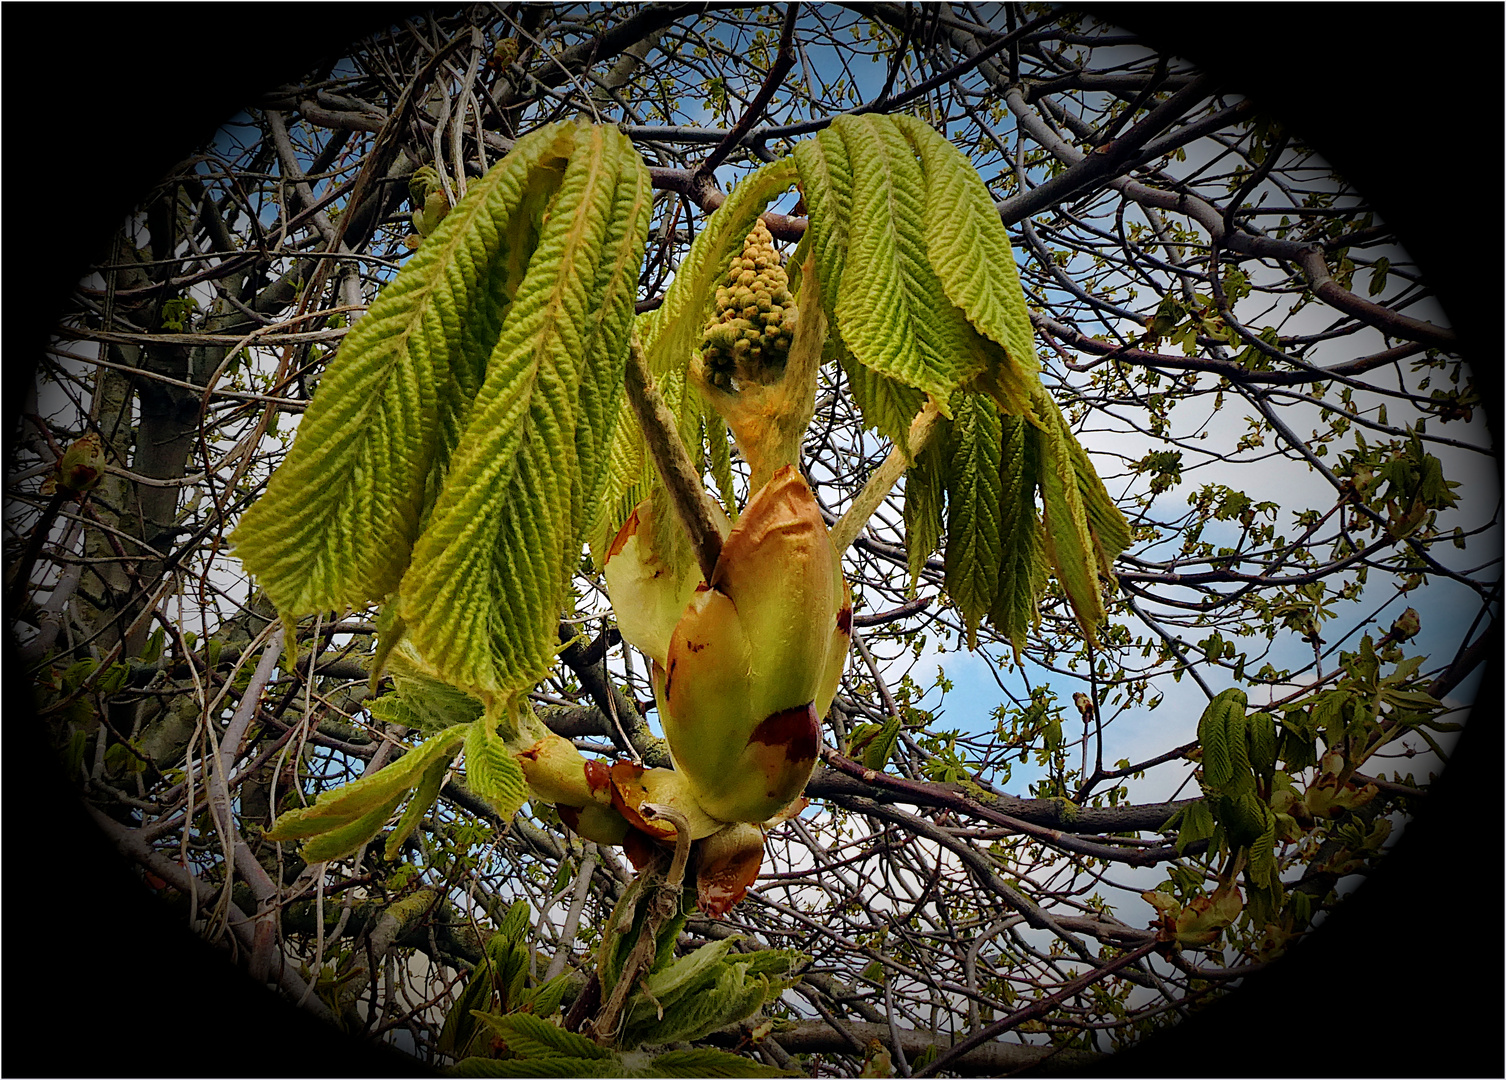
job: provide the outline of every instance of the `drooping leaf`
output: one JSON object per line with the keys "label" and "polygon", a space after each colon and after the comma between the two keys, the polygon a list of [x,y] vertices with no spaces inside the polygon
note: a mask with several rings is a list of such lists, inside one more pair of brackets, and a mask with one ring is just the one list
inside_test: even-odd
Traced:
{"label": "drooping leaf", "polygon": [[823,282],[823,296],[828,316],[834,319],[836,302],[847,260],[853,199],[853,175],[846,145],[836,132],[829,128],[797,144],[792,155],[799,171],[802,195],[808,209],[807,241],[815,256],[816,270]]}
{"label": "drooping leaf", "polygon": [[1263,711],[1248,715],[1247,731],[1249,746],[1249,758],[1251,766],[1255,773],[1262,778],[1269,781],[1274,773],[1277,762],[1278,736],[1274,719],[1270,713]]}
{"label": "drooping leaf", "polygon": [[378,674],[390,675],[394,690],[371,700],[366,705],[374,718],[430,732],[472,722],[482,715],[485,706],[478,699],[433,677],[428,666],[409,641],[403,640],[402,631],[391,614],[392,605],[387,605],[377,620],[381,642],[387,646],[383,659],[372,663]]}
{"label": "drooping leaf", "polygon": [[510,819],[528,799],[529,792],[525,776],[503,737],[498,734],[492,714],[488,714],[471,725],[465,738],[465,761],[466,783],[472,792],[490,804],[504,821]]}
{"label": "drooping leaf", "polygon": [[1192,803],[1183,810],[1178,833],[1175,843],[1178,854],[1182,854],[1189,845],[1196,842],[1209,839],[1214,835],[1216,824],[1207,800],[1202,798]]}
{"label": "drooping leaf", "polygon": [[948,495],[944,586],[962,617],[970,649],[977,647],[977,627],[993,610],[1003,562],[1000,479],[1001,427],[995,404],[983,395],[964,393],[954,397],[954,417],[948,434]]}
{"label": "drooping leaf", "polygon": [[963,311],[976,330],[1000,348],[988,351],[985,387],[994,393],[1003,412],[1020,413],[1028,407],[1029,390],[1039,376],[1033,333],[1007,233],[977,171],[961,151],[918,118],[896,114],[892,119],[920,157],[925,183],[925,233],[928,256],[950,301]]}
{"label": "drooping leaf", "polygon": [[487,953],[492,962],[494,984],[502,1011],[511,1011],[519,1008],[527,980],[530,955],[528,936],[532,911],[527,902],[521,900],[514,903],[500,924],[498,932],[487,941]]}
{"label": "drooping leaf", "polygon": [[705,438],[708,454],[708,465],[722,503],[731,517],[735,517],[737,506],[731,462],[731,442],[725,421],[713,412],[705,421]]}
{"label": "drooping leaf", "polygon": [[1205,790],[1216,791],[1229,781],[1232,774],[1222,701],[1215,697],[1205,709],[1198,726],[1198,738],[1202,756],[1203,782]]}
{"label": "drooping leaf", "polygon": [[559,1012],[564,996],[571,986],[580,977],[574,972],[567,970],[531,991],[524,1004],[533,1015],[546,1019]]}
{"label": "drooping leaf", "polygon": [[519,139],[512,152],[478,182],[380,295],[344,341],[300,423],[298,436],[263,497],[246,512],[232,538],[236,553],[285,617],[365,605],[392,593],[405,573],[435,476],[442,473],[533,252],[530,215],[519,211],[531,196],[545,195],[559,182],[562,166],[561,127],[550,125]]}
{"label": "drooping leaf", "polygon": [[587,533],[587,542],[597,569],[604,565],[611,542],[624,523],[649,490],[651,465],[646,446],[628,402],[624,401],[607,454],[606,475],[599,511]]}
{"label": "drooping leaf", "polygon": [[1132,532],[1128,522],[1113,500],[1077,438],[1072,438],[1070,445],[1080,493],[1098,557],[1100,576],[1113,579],[1113,563],[1119,554],[1128,548],[1132,540]]}
{"label": "drooping leaf", "polygon": [[1055,403],[1042,387],[1036,393],[1036,411],[1041,421],[1039,432],[1039,481],[1044,511],[1043,518],[1044,550],[1065,592],[1079,624],[1090,641],[1106,615],[1098,578],[1100,564],[1080,490],[1072,449],[1075,441]]}
{"label": "drooping leaf", "polygon": [[402,799],[404,792],[399,792],[379,804],[364,815],[345,825],[322,832],[305,841],[300,850],[301,857],[310,864],[341,858],[354,852],[378,835]]}
{"label": "drooping leaf", "polygon": [[865,767],[879,771],[886,769],[897,745],[903,726],[899,718],[892,716],[880,723],[864,723],[852,728],[848,755],[862,763]]}
{"label": "drooping leaf", "polygon": [[643,898],[642,877],[635,875],[624,890],[608,919],[603,925],[602,940],[597,953],[597,976],[604,999],[610,996],[621,973],[627,954],[636,938],[636,924],[641,924],[642,914],[635,906]]}
{"label": "drooping leaf", "polygon": [[[957,443],[967,460],[943,466],[940,477],[949,510],[947,590],[963,614],[971,645],[979,623],[987,617],[1020,649],[1043,587],[1047,562],[1054,568],[1081,626],[1090,639],[1105,616],[1100,578],[1112,579],[1112,561],[1130,543],[1130,530],[1039,379],[1030,322],[1008,238],[981,180],[964,155],[928,126],[911,117],[845,116],[794,150],[810,215],[807,237],[834,314],[827,358],[841,363],[866,424],[906,449],[909,422],[927,394],[946,409],[974,399],[952,393],[959,386],[992,399],[1000,415],[1022,418],[1040,430],[1033,437],[1015,428],[1009,448],[963,436]],[[914,469],[906,484],[912,582],[930,548],[939,507],[932,475]],[[973,466],[981,452],[990,453],[1005,469],[991,480]],[[1034,513],[1037,488],[1045,505],[1044,522]]]}
{"label": "drooping leaf", "polygon": [[412,713],[418,727],[425,729],[471,722],[479,718],[484,711],[483,703],[465,692],[420,674],[402,675],[394,673],[393,680],[398,698]]}
{"label": "drooping leaf", "polygon": [[857,404],[865,426],[887,438],[895,445],[909,452],[908,432],[911,421],[926,401],[925,393],[867,367],[846,351],[834,329],[828,336],[828,352],[836,356],[844,371],[853,400]]}
{"label": "drooping leaf", "polygon": [[1011,641],[1017,656],[1024,647],[1026,632],[1036,618],[1038,601],[1045,587],[1046,568],[1035,496],[1038,482],[1037,434],[1034,427],[1021,416],[1001,416],[1001,444],[999,467],[1000,548],[1002,553],[999,582],[989,620]]}
{"label": "drooping leaf", "polygon": [[436,762],[448,763],[465,738],[468,728],[456,726],[434,735],[396,761],[373,773],[320,796],[314,804],[287,812],[279,816],[273,828],[267,832],[268,838],[281,841],[315,837],[370,818],[385,807],[382,819],[370,834],[350,847],[353,851],[378,831],[390,812]]}
{"label": "drooping leaf", "polygon": [[738,962],[747,962],[747,975],[770,974],[783,974],[794,968],[807,964],[811,961],[811,956],[796,949],[761,949],[756,951],[739,955]]}
{"label": "drooping leaf", "polygon": [[382,695],[365,703],[366,708],[375,720],[408,728],[418,728],[422,726],[426,718],[408,703],[400,693],[393,692]]}
{"label": "drooping leaf", "polygon": [[443,786],[450,764],[449,758],[445,757],[436,760],[425,771],[401,817],[385,841],[384,858],[390,861],[394,860],[402,845],[417,828],[425,815],[436,801]]}
{"label": "drooping leaf", "polygon": [[944,448],[939,440],[935,440],[916,457],[916,463],[906,472],[903,507],[909,575],[909,593],[913,596],[926,561],[939,547],[943,535],[944,467]]}
{"label": "drooping leaf", "polygon": [[580,432],[610,413],[607,386],[621,381],[648,212],[647,177],[636,151],[615,129],[581,127],[528,268],[494,349],[457,453],[401,587],[401,613],[412,643],[445,682],[483,695],[502,696],[535,683],[553,665],[559,614],[576,564],[585,495],[602,481],[597,452],[604,439]]}
{"label": "drooping leaf", "polygon": [[466,1056],[472,1048],[477,1030],[476,1012],[485,1011],[491,1006],[494,992],[491,960],[484,956],[472,971],[471,976],[446,1015],[436,1046],[441,1053],[458,1058]]}
{"label": "drooping leaf", "polygon": [[[844,178],[829,164],[845,155],[851,183],[846,257],[835,285],[834,320],[848,349],[866,367],[923,391],[944,404],[954,389],[984,367],[982,339],[946,294],[927,255],[924,230],[926,191],[924,177],[911,145],[890,118],[869,114],[841,116],[825,131],[797,147],[796,154],[812,215],[812,227],[842,205],[840,192],[832,189]],[[831,289],[833,250],[842,243],[841,226],[823,220],[824,233],[812,243],[825,292]],[[811,203],[810,192],[825,185],[825,202]],[[817,152],[802,151],[814,142]]]}
{"label": "drooping leaf", "polygon": [[[688,537],[673,506],[672,500],[653,461],[645,453],[643,474],[638,489],[647,492],[654,510],[650,547],[660,557],[676,576],[697,565]],[[706,465],[702,435],[705,418],[714,414],[693,384],[687,369],[674,368],[658,377],[658,384],[670,409],[678,419],[678,429],[682,443],[688,448],[693,466],[704,475]]]}
{"label": "drooping leaf", "polygon": [[1246,693],[1238,688],[1230,688],[1219,695],[1224,700],[1225,732],[1229,753],[1232,777],[1225,789],[1226,793],[1233,795],[1245,795],[1252,791],[1254,786],[1254,776],[1249,755],[1247,700]]}
{"label": "drooping leaf", "polygon": [[636,153],[624,138],[618,145],[618,180],[607,220],[609,235],[602,247],[613,256],[601,258],[589,295],[595,306],[582,332],[583,347],[591,351],[580,372],[580,391],[575,429],[577,473],[574,495],[572,536],[582,538],[595,518],[610,479],[609,458],[618,423],[630,422],[622,414],[625,343],[633,325],[638,273],[644,250],[651,200],[647,173]]}
{"label": "drooping leaf", "polygon": [[525,1013],[512,1013],[504,1015],[483,1015],[479,1017],[490,1029],[504,1038],[510,1051],[518,1057],[532,1059],[565,1057],[593,1061],[605,1061],[611,1058],[611,1052],[581,1035],[563,1029],[541,1018]]}
{"label": "drooping leaf", "polygon": [[494,941],[516,944],[523,939],[529,927],[531,918],[531,909],[526,901],[518,900],[511,905],[499,924]]}
{"label": "drooping leaf", "polygon": [[1257,803],[1261,819],[1261,828],[1259,834],[1249,845],[1249,863],[1246,873],[1249,881],[1267,890],[1279,890],[1281,886],[1278,864],[1274,852],[1277,836],[1277,817],[1270,807],[1262,803]]}

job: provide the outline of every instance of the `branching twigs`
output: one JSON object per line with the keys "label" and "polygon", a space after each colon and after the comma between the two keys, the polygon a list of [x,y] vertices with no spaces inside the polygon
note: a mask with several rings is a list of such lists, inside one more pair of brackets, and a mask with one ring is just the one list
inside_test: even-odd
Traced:
{"label": "branching twigs", "polygon": [[1048,997],[1034,1002],[987,1026],[943,1052],[925,1067],[915,1073],[916,1077],[933,1076],[962,1055],[1031,1019],[1042,1015],[1054,1006],[1118,971],[1142,960],[1158,947],[1157,942],[1149,942],[1108,962],[1070,982]]}
{"label": "branching twigs", "polygon": [[[1499,567],[1487,547],[1500,521],[1473,478],[1456,494],[1471,510],[1409,509],[1417,454],[1435,455],[1451,481],[1459,458],[1483,457],[1477,399],[1448,328],[1425,322],[1431,298],[1388,227],[1249,99],[1224,98],[1177,59],[1125,55],[1123,40],[1087,19],[1068,28],[1056,12],[805,5],[747,10],[664,3],[601,11],[540,3],[433,18],[355,47],[349,62],[264,97],[251,119],[177,173],[124,228],[108,264],[77,288],[44,372],[38,431],[13,468],[8,600],[47,586],[26,609],[21,656],[46,696],[37,717],[55,743],[80,753],[74,769],[115,844],[238,942],[263,973],[321,1016],[332,997],[295,974],[333,952],[303,871],[289,887],[256,841],[269,790],[309,802],[417,742],[420,733],[363,732],[362,696],[333,683],[370,667],[342,643],[369,625],[326,621],[320,644],[340,653],[274,676],[275,649],[253,654],[264,614],[222,540],[287,450],[286,414],[303,410],[357,313],[407,260],[406,179],[434,156],[455,195],[541,121],[581,114],[618,124],[645,158],[657,199],[637,310],[654,308],[706,213],[727,199],[707,181],[776,155],[844,113],[915,111],[968,152],[1009,230],[1050,387],[1137,535],[1121,558],[1112,634],[1088,655],[1052,591],[1014,668],[986,622],[975,655],[926,688],[935,650],[961,627],[941,553],[922,563],[924,597],[912,598],[899,481],[938,423],[935,403],[915,418],[906,447],[879,444],[854,381],[824,368],[802,456],[852,587],[858,641],[833,711],[838,731],[904,715],[903,767],[885,773],[828,750],[804,789],[812,808],[770,831],[753,897],[722,919],[690,918],[685,945],[740,935],[814,956],[789,1002],[811,1018],[778,1035],[783,1051],[823,1054],[823,1073],[856,1074],[873,1037],[891,1046],[900,1072],[931,1044],[944,1054],[918,1073],[1017,1070],[1048,1058],[1037,1031],[1108,1049],[1262,964],[1258,926],[1227,931],[1228,961],[1145,963],[1158,933],[1132,897],[1166,873],[1215,874],[1223,856],[1204,839],[1173,850],[1168,824],[1200,794],[1185,704],[1189,671],[1210,693],[1234,678],[1298,728],[1314,695],[1346,693],[1339,657],[1368,632],[1388,657],[1419,651],[1384,626],[1410,603],[1437,647],[1396,699],[1428,712],[1490,654]],[[336,934],[374,942],[334,1009],[371,995],[371,1026],[432,1054],[442,1013],[500,911],[521,897],[541,913],[532,944],[557,946],[543,976],[592,965],[571,953],[632,879],[617,855],[565,842],[546,810],[509,821],[454,779],[408,842],[413,866],[329,864],[348,903]],[[546,724],[591,753],[672,764],[651,726],[652,678],[607,634],[580,641],[580,622],[561,628],[561,669],[535,692]],[[1385,703],[1344,778],[1374,794],[1374,821],[1425,801],[1437,731]],[[627,391],[659,472],[708,578],[722,546],[701,478],[634,347]],[[1325,909],[1340,866],[1374,864],[1338,834],[1361,816],[1318,819],[1278,855],[1290,893]],[[1078,678],[1095,687],[1104,761],[1047,746],[1042,684],[1067,703]],[[105,480],[79,509],[39,490],[65,445],[90,429],[111,440]],[[1421,589],[1437,575],[1464,583],[1477,607],[1439,618]],[[1281,668],[1286,645],[1322,628],[1322,676]],[[597,578],[578,576],[575,608],[592,627],[605,615]],[[178,725],[208,712],[214,750],[187,755]],[[1140,723],[1162,736],[1113,766],[1115,739]],[[187,430],[200,450],[180,464],[148,459]],[[600,1021],[608,1038],[637,979],[626,974]],[[607,998],[592,981],[570,1011],[572,1031]],[[748,1054],[753,1021],[708,1041]],[[775,237],[799,239],[806,219],[767,213]],[[160,652],[144,647],[152,618],[167,631]],[[569,861],[579,864],[573,888],[550,884]],[[712,92],[729,126],[703,124]],[[1314,771],[1295,770],[1294,794],[1314,789]],[[733,486],[748,484],[747,464],[732,453]]]}
{"label": "branching twigs", "polygon": [[881,771],[867,768],[829,748],[823,748],[822,759],[840,772],[905,797],[905,801],[950,809],[1000,825],[1024,835],[1030,836],[1054,848],[1090,857],[1133,865],[1150,865],[1178,856],[1174,848],[1127,849],[1085,840],[1078,836],[1055,829],[1042,827],[986,806],[969,797],[926,783],[893,776]]}
{"label": "branching twigs", "polygon": [[798,1],[787,5],[776,56],[758,92],[736,124],[696,168],[689,177],[686,190],[699,203],[703,203],[708,193],[716,191],[712,178],[715,170],[762,116],[774,94],[795,62],[795,54],[792,47],[795,27],[800,8]]}

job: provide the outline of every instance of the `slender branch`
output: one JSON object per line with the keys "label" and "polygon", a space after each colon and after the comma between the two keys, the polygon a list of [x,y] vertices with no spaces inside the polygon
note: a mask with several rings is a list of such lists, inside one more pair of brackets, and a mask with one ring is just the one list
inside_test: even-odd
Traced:
{"label": "slender branch", "polygon": [[794,64],[796,57],[792,47],[794,31],[800,8],[800,3],[789,3],[787,7],[777,54],[759,90],[735,125],[696,168],[689,177],[688,186],[691,191],[708,188],[715,191],[712,178],[714,171],[763,115],[772,97]]}
{"label": "slender branch", "polygon": [[920,596],[888,611],[853,616],[853,627],[865,628],[885,624],[907,618],[921,612],[934,600],[934,596]]}
{"label": "slender branch", "polygon": [[543,981],[547,982],[562,973],[569,953],[569,944],[575,940],[576,935],[586,899],[590,892],[590,884],[598,861],[596,844],[586,840],[584,856],[576,877],[575,887],[570,907],[560,934],[560,945],[544,973]]}
{"label": "slender branch", "polygon": [[824,748],[821,755],[823,760],[834,768],[855,778],[887,789],[905,797],[905,802],[917,802],[946,808],[994,823],[1062,850],[1089,857],[1135,865],[1150,865],[1178,856],[1172,847],[1132,850],[1084,840],[1056,829],[1036,825],[982,804],[972,798],[955,792],[938,789],[933,785],[897,777],[881,771],[867,768],[829,748]]}
{"label": "slender branch", "polygon": [[882,803],[902,802],[909,805],[960,810],[971,814],[966,805],[955,800],[964,796],[983,808],[1000,811],[1016,821],[1055,830],[1070,830],[1076,835],[1145,831],[1159,832],[1176,812],[1197,800],[1184,800],[1103,808],[1077,808],[1061,799],[1028,799],[982,792],[967,794],[959,785],[910,781],[902,794],[893,788],[864,781],[861,776],[850,776],[833,766],[816,769],[804,792],[811,799],[834,799],[858,797]]}

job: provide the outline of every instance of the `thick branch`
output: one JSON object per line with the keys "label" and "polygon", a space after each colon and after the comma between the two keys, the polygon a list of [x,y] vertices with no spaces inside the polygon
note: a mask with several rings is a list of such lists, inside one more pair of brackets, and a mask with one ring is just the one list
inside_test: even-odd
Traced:
{"label": "thick branch", "polygon": [[1148,866],[1177,856],[1175,848],[1147,849],[1129,849],[1093,842],[1048,826],[1037,825],[983,804],[973,797],[954,790],[939,790],[936,785],[906,779],[868,768],[828,748],[822,751],[822,759],[842,773],[884,789],[907,802],[919,804],[920,799],[929,804],[985,820],[1031,837],[1057,849],[1108,861]]}

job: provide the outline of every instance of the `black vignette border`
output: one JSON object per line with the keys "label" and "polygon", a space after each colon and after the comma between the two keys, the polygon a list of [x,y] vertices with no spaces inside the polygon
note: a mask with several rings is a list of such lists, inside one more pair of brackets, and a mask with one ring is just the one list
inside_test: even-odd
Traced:
{"label": "black vignette border", "polygon": [[[1088,10],[1220,75],[1296,128],[1395,225],[1463,339],[1496,433],[1501,421],[1502,7],[1495,5],[1091,5]],[[111,228],[169,166],[262,91],[410,13],[404,6],[295,5],[17,7],[5,11],[4,186],[8,206],[3,383],[8,455],[16,403],[64,295],[105,243]],[[1304,952],[1168,1034],[1113,1059],[1106,1071],[1120,1075],[1501,1075],[1501,858],[1479,835],[1496,836],[1502,807],[1501,672],[1499,642],[1454,762],[1386,866]],[[340,1037],[257,988],[181,927],[133,881],[28,735],[25,686],[6,678],[5,828],[12,852],[43,852],[46,881],[27,881],[25,863],[9,862],[5,1029],[12,1037],[3,1072],[38,1075],[393,1075],[416,1067]],[[1439,936],[1438,927],[1458,927],[1474,944]]]}

